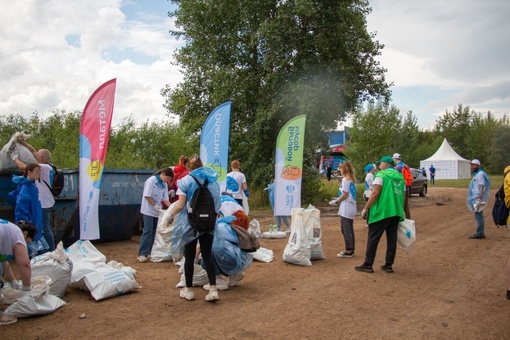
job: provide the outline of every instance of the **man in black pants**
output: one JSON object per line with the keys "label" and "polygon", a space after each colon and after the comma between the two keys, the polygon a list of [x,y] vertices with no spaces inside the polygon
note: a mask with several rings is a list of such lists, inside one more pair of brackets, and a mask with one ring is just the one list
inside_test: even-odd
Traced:
{"label": "man in black pants", "polygon": [[386,232],[387,243],[386,260],[381,269],[389,273],[393,273],[393,264],[396,252],[398,223],[404,220],[404,205],[405,185],[403,177],[401,173],[394,169],[394,160],[389,156],[384,156],[376,163],[379,167],[380,171],[374,175],[374,189],[362,212],[362,217],[366,220],[369,208],[370,212],[368,223],[369,227],[365,260],[362,265],[354,267],[356,271],[361,271],[370,273],[374,273],[373,266],[379,241],[383,233]]}

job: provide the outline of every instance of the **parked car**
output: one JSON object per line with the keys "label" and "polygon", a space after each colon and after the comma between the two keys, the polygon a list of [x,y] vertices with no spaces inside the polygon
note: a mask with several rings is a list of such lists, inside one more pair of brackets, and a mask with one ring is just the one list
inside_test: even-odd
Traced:
{"label": "parked car", "polygon": [[411,172],[413,177],[413,180],[410,194],[418,194],[422,197],[426,196],[427,192],[427,177],[423,176],[423,175],[419,169],[411,168]]}

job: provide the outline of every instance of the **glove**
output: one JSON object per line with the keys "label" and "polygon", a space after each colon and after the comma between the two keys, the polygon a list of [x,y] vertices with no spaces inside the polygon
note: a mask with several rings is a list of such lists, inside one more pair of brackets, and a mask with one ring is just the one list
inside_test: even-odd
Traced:
{"label": "glove", "polygon": [[244,193],[247,198],[249,197],[249,193],[248,190],[244,190]]}
{"label": "glove", "polygon": [[336,205],[336,200],[334,199],[330,201],[329,200],[329,205],[332,206],[336,206],[337,204]]}
{"label": "glove", "polygon": [[476,212],[478,212],[480,208],[481,204],[481,200],[477,200],[475,204],[474,203],[474,208]]}
{"label": "glove", "polygon": [[154,208],[159,212],[157,213],[161,213],[163,211],[161,207],[156,204],[155,206],[154,204]]}
{"label": "glove", "polygon": [[21,290],[22,286],[19,282],[19,281],[15,279],[15,280],[10,281],[9,283],[11,287],[12,288],[17,290]]}
{"label": "glove", "polygon": [[9,150],[8,154],[10,158],[14,161],[19,158],[19,153],[17,149],[12,149],[14,150]]}
{"label": "glove", "polygon": [[174,220],[174,217],[171,215],[169,215],[166,220],[167,224],[172,224]]}
{"label": "glove", "polygon": [[170,198],[174,198],[175,196],[175,190],[171,189],[168,193]]}
{"label": "glove", "polygon": [[21,289],[21,291],[26,291],[24,292],[31,291],[31,286],[27,286],[23,285]]}
{"label": "glove", "polygon": [[361,213],[361,217],[365,220],[367,219],[368,214],[368,210],[364,209],[363,209]]}

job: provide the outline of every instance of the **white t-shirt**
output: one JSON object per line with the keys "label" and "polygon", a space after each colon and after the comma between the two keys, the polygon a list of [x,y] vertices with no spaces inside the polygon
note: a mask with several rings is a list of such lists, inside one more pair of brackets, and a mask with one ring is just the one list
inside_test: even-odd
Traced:
{"label": "white t-shirt", "polygon": [[370,172],[366,174],[365,181],[365,190],[367,190],[371,188],[373,188],[374,174]]}
{"label": "white t-shirt", "polygon": [[156,208],[151,205],[145,197],[151,197],[157,205],[161,208],[161,201],[168,201],[169,198],[168,193],[168,188],[167,183],[162,181],[158,180],[156,176],[151,176],[145,181],[141,206],[141,213],[145,215],[154,217],[159,218],[159,213]]}
{"label": "white t-shirt", "polygon": [[230,194],[232,194],[233,199],[241,199],[243,198],[242,194],[243,190],[243,183],[246,183],[246,178],[244,174],[238,171],[233,171],[227,174],[226,183],[226,189],[225,191]]}
{"label": "white t-shirt", "polygon": [[39,197],[41,204],[42,208],[50,208],[54,206],[55,202],[53,195],[48,187],[44,181],[51,187],[53,183],[54,172],[52,167],[47,164],[40,164],[41,168],[41,172],[40,179],[36,181],[36,185],[38,189],[39,193]]}
{"label": "white t-shirt", "polygon": [[356,191],[356,187],[354,183],[348,179],[344,177],[341,182],[340,191],[341,193],[346,192],[348,193],[347,198],[341,202],[340,201],[340,206],[338,211],[338,215],[350,219],[354,219],[356,212],[356,203],[355,199]]}
{"label": "white t-shirt", "polygon": [[15,245],[19,243],[26,247],[26,243],[23,236],[21,229],[16,225],[12,223],[2,219],[0,219],[0,262],[9,261],[14,258],[13,250]]}

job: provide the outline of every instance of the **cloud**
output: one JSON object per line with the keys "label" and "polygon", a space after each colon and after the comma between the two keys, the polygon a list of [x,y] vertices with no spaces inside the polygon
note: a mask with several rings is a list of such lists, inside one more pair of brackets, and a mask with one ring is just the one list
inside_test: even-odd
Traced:
{"label": "cloud", "polygon": [[[174,50],[181,44],[167,32],[173,27],[173,21],[166,16],[169,8],[161,13],[150,13],[148,9],[149,3],[125,2],[118,0],[53,0],[47,1],[25,0],[11,2],[2,6],[0,34],[2,41],[0,45],[0,66],[3,71],[0,80],[0,115],[21,114],[28,117],[34,111],[44,114],[53,109],[82,110],[89,97],[98,86],[112,78],[117,78],[117,88],[113,124],[132,113],[136,121],[161,119],[166,113],[163,107],[164,100],[159,91],[167,84],[176,85],[183,77],[172,63]],[[130,6],[143,6],[134,13],[130,12],[129,21],[123,11]]]}

